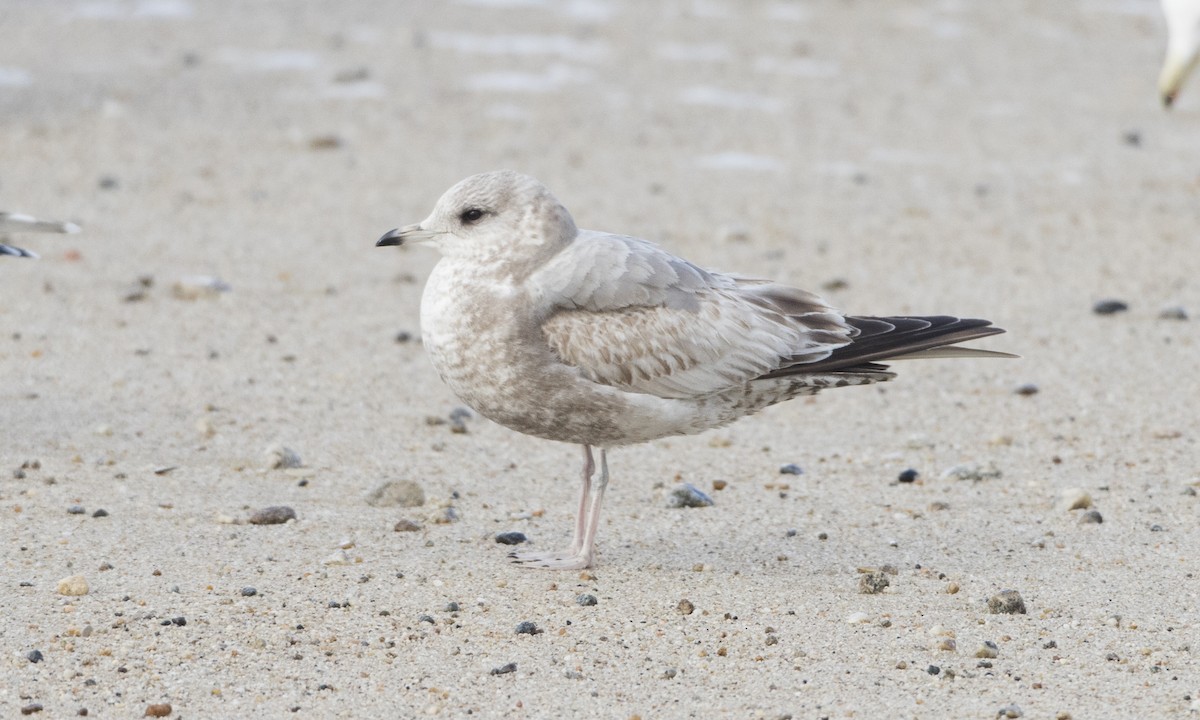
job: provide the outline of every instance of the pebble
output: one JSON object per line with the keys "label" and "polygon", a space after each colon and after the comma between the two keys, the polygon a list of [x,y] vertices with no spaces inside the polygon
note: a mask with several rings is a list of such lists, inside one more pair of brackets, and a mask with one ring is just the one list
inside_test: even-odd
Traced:
{"label": "pebble", "polygon": [[576,597],[577,604],[581,606],[594,606],[598,604],[598,600],[595,595],[589,594],[582,594]]}
{"label": "pebble", "polygon": [[1023,396],[1031,396],[1037,394],[1040,390],[1036,384],[1030,383],[1025,383],[1020,385],[1014,390],[1015,394]]}
{"label": "pebble", "polygon": [[144,714],[145,717],[164,717],[169,716],[172,712],[172,706],[167,703],[148,704]]}
{"label": "pebble", "polygon": [[1128,304],[1123,301],[1115,299],[1105,299],[1096,302],[1092,308],[1094,313],[1100,315],[1109,315],[1127,311],[1129,308]]}
{"label": "pebble", "polygon": [[793,463],[787,463],[789,464],[782,465],[779,470],[780,474],[795,475],[800,475],[804,472],[801,466]]}
{"label": "pebble", "polygon": [[188,300],[195,300],[203,298],[214,298],[222,293],[230,291],[232,287],[221,279],[211,276],[185,276],[176,281],[172,286],[172,293],[177,299]]}
{"label": "pebble", "polygon": [[431,511],[426,517],[427,521],[436,524],[448,524],[456,522],[460,520],[460,515],[455,507],[448,505],[444,505]]}
{"label": "pebble", "polygon": [[413,532],[421,530],[422,526],[418,523],[410,519],[403,518],[396,522],[393,528],[395,532]]}
{"label": "pebble", "polygon": [[846,624],[864,624],[870,622],[870,616],[864,612],[856,612],[849,614],[845,619]]}
{"label": "pebble", "polygon": [[22,715],[30,715],[41,712],[43,710],[43,706],[38,703],[31,703],[31,704],[21,707],[20,711]]}
{"label": "pebble", "polygon": [[1082,509],[1087,509],[1093,507],[1093,500],[1089,493],[1081,488],[1067,488],[1062,491],[1060,504],[1065,510],[1070,511]]}
{"label": "pebble", "polygon": [[882,571],[875,571],[862,574],[859,577],[858,589],[860,594],[877,594],[881,593],[890,585],[890,581],[886,573]]}
{"label": "pebble", "polygon": [[523,532],[516,531],[498,533],[495,537],[495,541],[500,544],[507,545],[514,545],[527,542],[527,537]]}
{"label": "pebble", "polygon": [[493,668],[490,672],[491,675],[501,675],[513,673],[517,670],[517,663],[511,662],[501,666]]}
{"label": "pebble", "polygon": [[712,506],[714,502],[708,495],[689,483],[682,483],[671,489],[668,499],[667,506],[671,508],[692,508]]}
{"label": "pebble", "polygon": [[290,506],[271,506],[261,509],[252,514],[249,519],[249,524],[262,525],[267,525],[282,524],[297,518],[296,512]]}
{"label": "pebble", "polygon": [[66,596],[82,596],[88,594],[89,590],[89,586],[87,581],[82,575],[74,575],[60,579],[57,584],[57,590],[58,594]]}
{"label": "pebble", "polygon": [[897,479],[899,483],[913,483],[919,475],[918,471],[912,468],[907,468],[899,474]]}
{"label": "pebble", "polygon": [[945,470],[941,475],[941,479],[950,479],[978,481],[989,479],[999,479],[1002,475],[1002,471],[990,460],[986,466],[979,463],[970,463],[955,465]]}
{"label": "pebble", "polygon": [[426,498],[425,493],[421,485],[411,480],[389,480],[374,488],[366,497],[367,504],[376,507],[417,507],[425,504]]}
{"label": "pebble", "polygon": [[108,511],[101,508],[92,513],[92,518],[99,518],[108,517],[109,515]]}
{"label": "pebble", "polygon": [[515,630],[516,634],[524,634],[535,635],[544,632],[536,626],[536,624],[530,621],[523,621],[517,625]]}
{"label": "pebble", "polygon": [[257,589],[251,586],[246,586],[240,589],[240,595],[247,597],[251,597],[257,595]]}
{"label": "pebble", "polygon": [[927,667],[926,671],[928,674],[936,676],[941,673],[941,668],[932,664]]}
{"label": "pebble", "polygon": [[993,659],[998,657],[998,647],[995,642],[986,639],[976,650],[973,657],[984,659]]}
{"label": "pebble", "polygon": [[988,609],[991,614],[1026,614],[1026,607],[1023,599],[1019,592],[1015,590],[1004,590],[989,598],[988,603]]}
{"label": "pebble", "polygon": [[298,453],[290,448],[289,448],[278,443],[267,448],[264,454],[264,462],[267,469],[285,469],[298,468],[302,466],[302,461]]}
{"label": "pebble", "polygon": [[26,653],[26,657],[29,662],[35,664],[41,662],[44,658],[44,657],[40,650],[35,649]]}
{"label": "pebble", "polygon": [[1103,522],[1103,518],[1100,512],[1093,509],[1094,510],[1089,510],[1081,515],[1078,520],[1079,524],[1099,524]]}
{"label": "pebble", "polygon": [[402,330],[397,333],[394,337],[394,341],[398,344],[402,344],[410,342],[413,338],[413,334],[411,332]]}
{"label": "pebble", "polygon": [[87,513],[84,507],[80,505],[72,505],[67,508],[67,513],[80,515]]}
{"label": "pebble", "polygon": [[686,599],[681,599],[677,605],[676,609],[679,614],[686,615],[691,615],[695,609],[694,605],[690,600]]}
{"label": "pebble", "polygon": [[937,649],[941,651],[955,652],[957,648],[956,640],[952,638],[942,638],[937,644]]}
{"label": "pebble", "polygon": [[1019,706],[1015,704],[1011,704],[1000,708],[997,714],[997,718],[1019,718],[1023,716],[1023,713]]}
{"label": "pebble", "polygon": [[468,432],[466,421],[472,419],[473,415],[471,411],[465,407],[460,406],[454,408],[449,415],[449,418],[452,432],[458,434],[464,434]]}
{"label": "pebble", "polygon": [[1169,305],[1162,308],[1158,315],[1158,319],[1175,320],[1185,321],[1189,319],[1186,309],[1180,305]]}

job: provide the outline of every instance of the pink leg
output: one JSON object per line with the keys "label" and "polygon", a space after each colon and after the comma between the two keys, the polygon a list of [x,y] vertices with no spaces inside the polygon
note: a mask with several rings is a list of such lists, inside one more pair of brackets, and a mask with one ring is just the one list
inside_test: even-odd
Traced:
{"label": "pink leg", "polygon": [[509,555],[513,562],[522,566],[550,569],[579,569],[590,567],[594,560],[594,543],[598,525],[601,505],[608,478],[606,450],[600,449],[601,471],[599,480],[593,489],[592,480],[595,468],[591,446],[583,445],[584,455],[583,479],[572,547],[565,551],[517,551]]}

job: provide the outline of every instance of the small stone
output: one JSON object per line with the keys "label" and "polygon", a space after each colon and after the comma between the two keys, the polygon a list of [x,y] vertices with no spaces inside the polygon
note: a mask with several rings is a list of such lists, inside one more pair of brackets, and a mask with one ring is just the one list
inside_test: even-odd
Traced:
{"label": "small stone", "polygon": [[1103,522],[1103,518],[1100,512],[1093,509],[1082,514],[1078,520],[1079,524],[1099,524]]}
{"label": "small stone", "polygon": [[899,473],[897,479],[899,483],[914,483],[919,474],[917,470],[909,468]]}
{"label": "small stone", "polygon": [[148,704],[144,714],[145,717],[166,717],[170,715],[172,711],[172,706],[167,703]]}
{"label": "small stone", "polygon": [[988,603],[988,609],[991,614],[1026,614],[1026,607],[1022,596],[1015,590],[1004,590],[989,598]]}
{"label": "small stone", "polygon": [[250,524],[261,525],[267,525],[282,524],[297,518],[296,512],[290,506],[271,506],[261,509],[252,514],[248,521]]}
{"label": "small stone", "polygon": [[1001,708],[997,713],[997,718],[1006,718],[1011,719],[1023,717],[1023,713],[1019,706],[1015,704],[1011,704]]}
{"label": "small stone", "polygon": [[926,669],[926,671],[928,674],[936,676],[941,673],[941,668],[935,665],[930,664]]}
{"label": "small stone", "polygon": [[500,544],[507,545],[514,545],[527,542],[527,537],[523,532],[516,531],[498,533],[495,537],[495,541]]}
{"label": "small stone", "polygon": [[511,662],[501,666],[491,669],[490,674],[493,675],[501,675],[513,673],[517,670],[517,663]]}
{"label": "small stone", "polygon": [[1014,390],[1015,394],[1023,396],[1031,396],[1037,394],[1040,390],[1036,384],[1030,383],[1025,383],[1020,385]]}
{"label": "small stone", "polygon": [[41,662],[44,658],[44,657],[40,650],[35,649],[26,653],[26,657],[29,662],[35,664]]}
{"label": "small stone", "polygon": [[942,479],[949,479],[979,481],[990,479],[999,479],[1002,475],[1002,471],[991,461],[986,466],[976,463],[959,464],[946,469],[941,475]]}
{"label": "small stone", "polygon": [[186,626],[187,622],[186,618],[182,616],[177,617],[173,618],[168,622],[176,626]]}
{"label": "small stone", "polygon": [[881,571],[875,571],[862,574],[859,576],[858,591],[862,594],[877,594],[881,593],[890,585],[890,581],[886,573]]}
{"label": "small stone", "polygon": [[1095,314],[1102,315],[1111,315],[1129,310],[1128,304],[1123,301],[1115,299],[1106,299],[1095,302],[1092,309]]}
{"label": "small stone", "polygon": [[449,505],[445,505],[432,510],[426,517],[427,521],[436,524],[450,524],[460,520],[460,515],[455,507]]}
{"label": "small stone", "polygon": [[1070,511],[1082,509],[1087,509],[1093,507],[1093,500],[1089,493],[1081,488],[1067,488],[1062,491],[1061,496],[1060,504],[1065,510]]}
{"label": "small stone", "polygon": [[172,294],[178,299],[191,301],[206,298],[214,298],[232,289],[229,284],[218,278],[210,276],[186,276],[181,278],[172,285]]}
{"label": "small stone", "polygon": [[108,517],[109,515],[108,511],[101,508],[92,513],[92,518],[99,518]]}
{"label": "small stone", "polygon": [[410,519],[402,518],[394,524],[394,532],[415,532],[421,530],[422,526],[418,523]]}
{"label": "small stone", "polygon": [[404,344],[410,342],[413,338],[413,334],[408,331],[399,331],[394,337],[394,341],[398,344]]}
{"label": "small stone", "polygon": [[780,474],[791,475],[800,475],[804,472],[802,467],[797,464],[789,463],[788,464],[782,465],[779,470]]}
{"label": "small stone", "polygon": [[80,505],[72,505],[67,508],[67,514],[77,514],[79,515],[87,513],[84,507]]}
{"label": "small stone", "polygon": [[960,587],[958,583],[954,582],[951,582],[946,585],[945,592],[948,594],[956,594],[960,591]]}
{"label": "small stone", "polygon": [[828,533],[824,532],[820,532],[817,536],[817,540],[823,541],[828,540]]}
{"label": "small stone", "polygon": [[536,626],[536,624],[530,621],[523,621],[516,626],[515,634],[524,634],[535,635],[544,632]]}
{"label": "small stone", "polygon": [[711,483],[714,491],[719,491],[723,490],[728,486],[728,482],[725,480],[715,480]]}
{"label": "small stone", "polygon": [[267,469],[285,469],[298,468],[302,466],[302,461],[298,453],[290,448],[289,448],[278,443],[267,448],[264,454],[264,463]]}
{"label": "small stone", "polygon": [[339,548],[324,560],[322,564],[333,566],[340,566],[353,564],[354,560],[345,549]]}
{"label": "small stone", "polygon": [[598,600],[595,595],[589,594],[582,594],[576,597],[577,604],[581,606],[594,606],[598,604]]}
{"label": "small stone", "polygon": [[1158,315],[1159,319],[1184,321],[1188,320],[1188,315],[1186,309],[1181,305],[1169,305],[1162,308]]}
{"label": "small stone", "polygon": [[676,607],[677,613],[684,615],[691,615],[695,609],[694,604],[686,598],[679,601]]}
{"label": "small stone", "polygon": [[993,659],[998,657],[998,647],[995,642],[986,639],[976,650],[973,657],[984,659]]}
{"label": "small stone", "polygon": [[43,706],[39,703],[32,703],[21,707],[20,711],[22,715],[30,715],[41,712],[43,710]]}
{"label": "small stone", "polygon": [[846,624],[865,624],[870,622],[870,616],[864,612],[856,612],[849,614],[845,619]]}
{"label": "small stone", "polygon": [[671,508],[694,508],[712,506],[714,501],[707,495],[694,486],[688,483],[681,483],[672,489],[668,498],[667,506]]}
{"label": "small stone", "polygon": [[458,612],[462,609],[459,603],[454,601],[450,601],[443,608],[445,612],[452,612],[450,613]]}
{"label": "small stone", "polygon": [[936,646],[938,650],[942,651],[955,652],[957,648],[955,639],[951,638],[944,638],[939,640]]}
{"label": "small stone", "polygon": [[240,589],[240,595],[247,597],[251,597],[257,595],[257,589],[251,586],[246,586]]}
{"label": "small stone", "polygon": [[57,590],[58,594],[66,596],[82,596],[88,594],[89,590],[89,586],[87,581],[82,575],[72,575],[59,580],[57,584]]}
{"label": "small stone", "polygon": [[768,634],[764,643],[768,646],[772,646],[778,644],[779,640],[778,636],[774,634]]}
{"label": "small stone", "polygon": [[426,500],[425,492],[420,484],[411,480],[389,480],[374,488],[366,497],[367,504],[376,507],[416,507],[424,505]]}
{"label": "small stone", "polygon": [[473,418],[473,414],[469,409],[460,406],[453,409],[449,415],[449,419],[452,432],[458,434],[464,434],[468,432],[467,421]]}
{"label": "small stone", "polygon": [[431,615],[427,614],[423,614],[418,616],[418,622],[424,622],[432,625],[436,625],[436,619]]}

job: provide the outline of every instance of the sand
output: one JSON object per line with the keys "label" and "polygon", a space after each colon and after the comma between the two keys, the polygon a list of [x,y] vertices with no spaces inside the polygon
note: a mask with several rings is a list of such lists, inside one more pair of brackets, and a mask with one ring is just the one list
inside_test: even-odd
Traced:
{"label": "sand", "polygon": [[[81,224],[81,235],[20,237],[42,260],[0,258],[0,530],[5,550],[0,572],[1,713],[133,718],[164,702],[174,717],[994,717],[1003,707],[1028,717],[1179,717],[1199,710],[1197,322],[1158,317],[1165,305],[1200,313],[1200,83],[1191,83],[1168,114],[1154,96],[1165,28],[1152,0],[1057,3],[540,2],[511,0],[441,3],[136,0],[9,3],[0,9],[0,208]],[[651,238],[698,263],[813,288],[855,314],[946,313],[990,318],[1009,332],[984,344],[1024,359],[906,363],[895,382],[785,403],[720,431],[614,451],[595,570],[551,574],[507,566],[495,533],[517,530],[546,550],[565,543],[573,521],[579,449],[522,436],[478,418],[444,423],[459,403],[438,380],[419,345],[418,301],[434,252],[374,248],[382,231],[423,218],[443,189],[468,174],[507,166],[540,177],[587,227]],[[419,507],[369,505],[368,495],[386,481],[415,481],[426,498]],[[712,508],[668,508],[668,494],[681,481],[710,493]],[[1084,523],[1062,500],[1074,487],[1088,493],[1104,522]],[[989,614],[987,599],[1006,588],[1020,592],[1028,614]],[[284,504],[297,514],[287,525],[248,525],[254,511]],[[894,569],[883,593],[859,593],[860,569]],[[278,443],[295,450],[303,467],[270,469],[267,450]],[[964,480],[944,473],[962,463],[1000,472]],[[87,595],[59,595],[60,579],[85,577]],[[1099,316],[1094,302],[1122,299],[1128,311]],[[975,657],[986,640],[998,657]]]}

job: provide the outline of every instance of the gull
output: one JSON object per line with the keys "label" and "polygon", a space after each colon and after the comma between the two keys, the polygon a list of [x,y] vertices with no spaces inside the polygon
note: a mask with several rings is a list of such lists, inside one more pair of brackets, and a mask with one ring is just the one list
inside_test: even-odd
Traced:
{"label": "gull", "polygon": [[[423,344],[439,376],[463,401],[484,416],[511,429],[542,438],[583,446],[582,485],[572,545],[563,551],[512,553],[512,561],[527,567],[578,569],[592,566],[602,500],[609,478],[606,453],[611,448],[720,427],[773,404],[826,389],[888,381],[895,376],[879,361],[939,357],[1015,357],[1005,353],[955,346],[961,342],[1002,333],[988,321],[945,316],[863,317],[840,314],[815,294],[765,280],[706,270],[641,238],[578,229],[566,208],[536,179],[507,170],[470,176],[443,194],[426,220],[384,233],[376,246],[431,245],[442,253],[426,284],[419,309]],[[592,448],[599,450],[599,476]]]}
{"label": "gull", "polygon": [[1159,79],[1159,91],[1165,106],[1170,107],[1175,100],[1185,79],[1200,59],[1200,0],[1161,0],[1168,28],[1168,45],[1166,55]]}
{"label": "gull", "polygon": [[[10,233],[22,232],[63,233],[71,234],[80,232],[80,227],[74,223],[64,222],[43,221],[25,214],[5,212],[0,212],[0,241],[6,241]],[[0,242],[0,255],[37,258],[37,254],[27,250]]]}

